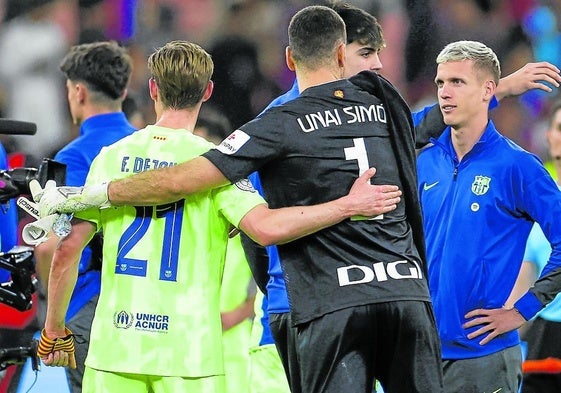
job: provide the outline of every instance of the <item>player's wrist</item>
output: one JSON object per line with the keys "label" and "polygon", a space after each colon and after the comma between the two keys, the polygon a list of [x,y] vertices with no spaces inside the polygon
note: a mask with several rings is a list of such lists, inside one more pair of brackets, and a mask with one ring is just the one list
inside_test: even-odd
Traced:
{"label": "player's wrist", "polygon": [[106,183],[98,184],[84,187],[82,194],[85,202],[94,206],[97,206],[102,209],[110,207],[111,205],[108,194],[108,188],[109,184],[107,181]]}
{"label": "player's wrist", "polygon": [[347,219],[358,214],[358,210],[357,210],[352,198],[350,198],[348,194],[344,196],[339,198],[333,201],[335,209],[339,218],[342,220]]}
{"label": "player's wrist", "polygon": [[66,336],[71,333],[67,333],[67,329],[68,328],[64,327],[61,329],[52,329],[44,328],[41,333],[45,335],[45,337],[49,339],[50,340],[55,340],[58,338],[62,338]]}
{"label": "player's wrist", "polygon": [[64,351],[72,355],[75,351],[74,336],[70,329],[64,327],[64,334],[61,336],[59,331],[49,331],[49,333],[44,329],[42,329],[40,339],[38,345],[37,353],[38,357],[43,358],[47,357],[51,353],[58,351]]}

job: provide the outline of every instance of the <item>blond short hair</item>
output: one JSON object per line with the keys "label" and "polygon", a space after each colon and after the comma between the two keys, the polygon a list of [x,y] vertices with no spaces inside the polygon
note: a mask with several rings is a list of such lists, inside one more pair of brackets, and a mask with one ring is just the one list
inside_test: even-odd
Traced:
{"label": "blond short hair", "polygon": [[475,68],[489,74],[493,77],[495,84],[499,84],[500,74],[500,64],[495,52],[481,42],[464,40],[462,41],[453,42],[445,46],[444,48],[437,57],[436,62],[438,64],[454,61],[473,60]]}
{"label": "blond short hair", "polygon": [[166,107],[172,109],[183,109],[195,106],[202,98],[213,73],[214,65],[210,55],[200,46],[190,42],[177,40],[169,42],[154,52],[148,59],[148,68],[157,84],[162,103]]}

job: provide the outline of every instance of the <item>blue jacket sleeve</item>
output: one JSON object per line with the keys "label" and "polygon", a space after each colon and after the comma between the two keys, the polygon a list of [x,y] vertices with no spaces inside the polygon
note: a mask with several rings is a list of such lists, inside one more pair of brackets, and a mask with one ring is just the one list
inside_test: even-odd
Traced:
{"label": "blue jacket sleeve", "polygon": [[[15,203],[15,199],[11,199],[8,203],[0,206],[0,237],[1,251],[4,252],[8,251],[17,244],[17,229],[18,221],[17,208]],[[8,169],[7,155],[2,145],[0,143],[0,170],[4,170]]]}
{"label": "blue jacket sleeve", "polygon": [[[522,189],[519,193],[522,197],[526,211],[534,221],[538,223],[551,246],[551,254],[539,278],[531,289],[520,299],[514,305],[527,321],[554,299],[561,290],[561,226],[557,225],[561,213],[561,193],[553,180],[542,165],[538,165],[539,171],[532,171],[532,163],[524,163],[521,169],[525,171],[523,179],[533,179],[525,183],[520,181]],[[536,156],[535,161],[540,161]]]}

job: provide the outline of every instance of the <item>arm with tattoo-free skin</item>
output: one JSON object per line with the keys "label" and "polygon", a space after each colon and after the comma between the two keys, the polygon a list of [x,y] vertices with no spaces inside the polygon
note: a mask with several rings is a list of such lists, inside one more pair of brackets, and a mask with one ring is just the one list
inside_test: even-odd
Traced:
{"label": "arm with tattoo-free skin", "polygon": [[171,203],[191,194],[216,188],[231,183],[220,170],[204,157],[201,156],[175,166],[145,172],[123,179],[110,182],[108,188],[108,194],[110,205],[151,205]]}
{"label": "arm with tattoo-free skin", "polygon": [[[352,216],[360,215],[368,217],[386,213],[395,209],[400,200],[401,192],[396,185],[371,185],[369,181],[377,172],[373,167],[356,180],[348,195],[327,203],[311,206],[298,206],[275,209],[270,209],[263,205],[256,207],[241,220],[239,228],[260,245],[280,244],[291,241],[337,223]],[[193,193],[214,188],[229,183],[222,173],[205,157],[198,157],[190,161],[173,167],[143,173],[109,183],[108,192],[109,199],[112,205],[132,204],[136,205],[149,204],[161,204],[175,201]]]}
{"label": "arm with tattoo-free skin", "polygon": [[[80,220],[73,220],[72,230],[68,236],[60,241],[54,253],[48,283],[48,296],[44,332],[49,339],[55,339],[64,337],[68,334],[65,328],[65,320],[68,307],[76,282],[78,274],[78,268],[82,250],[93,236],[95,232],[95,226],[89,222]],[[42,360],[46,366],[68,366],[76,369],[76,361],[73,354],[60,350],[52,352]]]}
{"label": "arm with tattoo-free skin", "polygon": [[[127,178],[110,182],[109,185],[97,185],[82,187],[65,187],[40,189],[33,192],[34,199],[38,201],[38,206],[41,216],[46,216],[55,212],[73,212],[95,207],[106,207],[110,205],[154,205],[174,202],[194,193],[216,188],[230,183],[218,168],[204,157],[201,156],[176,166],[144,172]],[[242,220],[241,229],[250,228],[245,232],[261,245],[276,244],[286,242],[334,224],[352,216],[357,215],[369,217],[389,212],[395,208],[400,199],[401,192],[396,185],[371,185],[369,179],[375,175],[375,169],[371,168],[356,180],[349,194],[334,201],[315,206],[300,206],[278,209],[281,213],[263,207],[261,221],[255,224],[247,220]],[[279,229],[279,219],[285,223]]]}
{"label": "arm with tattoo-free skin", "polygon": [[375,168],[370,168],[356,180],[347,195],[329,202],[311,206],[298,206],[275,209],[270,209],[263,205],[257,206],[242,218],[240,225],[240,229],[258,243],[262,245],[282,244],[310,234],[340,222],[353,216],[362,216],[371,217],[390,212],[396,208],[400,200],[401,192],[396,186],[385,185],[379,186],[369,184],[376,172]]}
{"label": "arm with tattoo-free skin", "polygon": [[528,63],[516,71],[500,79],[499,83],[495,92],[495,96],[499,101],[504,98],[511,96],[516,96],[524,93],[530,90],[539,89],[549,93],[553,90],[543,82],[546,82],[558,88],[561,82],[560,69],[549,62],[537,62],[535,63]]}

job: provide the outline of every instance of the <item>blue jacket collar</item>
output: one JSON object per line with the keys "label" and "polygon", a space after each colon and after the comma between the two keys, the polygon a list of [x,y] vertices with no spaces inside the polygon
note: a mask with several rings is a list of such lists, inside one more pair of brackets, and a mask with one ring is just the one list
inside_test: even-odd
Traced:
{"label": "blue jacket collar", "polygon": [[[500,135],[494,124],[492,120],[489,120],[487,124],[486,128],[479,140],[472,149],[472,151],[476,151],[481,149],[490,143],[496,141],[500,136]],[[454,156],[455,156],[451,138],[451,128],[452,127],[448,126],[441,135],[438,139],[431,138],[431,142],[435,144],[439,145]]]}
{"label": "blue jacket collar", "polygon": [[96,129],[109,127],[114,128],[115,124],[119,124],[123,122],[128,122],[124,113],[125,112],[115,112],[111,113],[108,113],[92,116],[83,122],[80,127],[80,135],[86,134]]}

